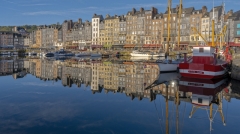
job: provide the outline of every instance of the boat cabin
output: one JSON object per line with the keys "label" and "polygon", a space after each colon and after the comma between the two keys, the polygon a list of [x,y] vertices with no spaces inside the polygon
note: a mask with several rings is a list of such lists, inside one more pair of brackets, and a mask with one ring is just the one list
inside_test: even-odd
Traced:
{"label": "boat cabin", "polygon": [[193,59],[192,63],[207,64],[214,64],[214,56],[215,48],[211,47],[202,46],[204,47],[198,46],[200,47],[193,47]]}
{"label": "boat cabin", "polygon": [[213,98],[213,96],[202,95],[196,94],[192,94],[192,103],[196,105],[203,106],[209,106]]}

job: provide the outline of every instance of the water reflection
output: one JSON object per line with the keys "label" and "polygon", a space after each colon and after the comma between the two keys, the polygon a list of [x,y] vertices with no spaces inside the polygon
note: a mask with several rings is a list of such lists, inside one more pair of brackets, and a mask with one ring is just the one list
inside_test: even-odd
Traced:
{"label": "water reflection", "polygon": [[[90,89],[93,94],[103,92],[107,94],[111,92],[114,93],[124,94],[133,101],[136,97],[139,100],[146,98],[155,104],[156,113],[150,113],[152,114],[156,114],[159,122],[159,124],[154,124],[160,129],[161,133],[189,133],[187,126],[191,125],[191,121],[198,118],[208,122],[203,125],[208,129],[208,133],[215,129],[214,124],[216,122],[216,118],[221,119],[221,125],[224,126],[227,124],[226,119],[227,112],[223,110],[226,106],[224,107],[223,101],[231,102],[232,98],[240,99],[239,84],[237,81],[231,81],[230,83],[228,78],[212,80],[207,80],[183,78],[182,79],[178,73],[159,73],[158,65],[150,60],[143,61],[107,59],[70,59],[58,60],[54,59],[22,58],[1,57],[0,66],[0,74],[5,76],[8,75],[12,75],[14,79],[19,79],[24,78],[27,74],[31,74],[44,82],[52,81],[53,82],[61,81],[61,85],[65,87],[79,87]],[[184,121],[186,117],[190,118],[188,122]],[[194,121],[198,124],[204,124],[200,121]],[[158,96],[162,96],[159,103]],[[185,105],[189,106],[187,109]]]}

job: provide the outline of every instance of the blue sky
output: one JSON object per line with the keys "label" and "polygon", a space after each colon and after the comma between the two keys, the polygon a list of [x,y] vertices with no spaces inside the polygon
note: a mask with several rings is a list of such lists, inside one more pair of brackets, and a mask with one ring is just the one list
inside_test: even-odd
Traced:
{"label": "blue sky", "polygon": [[[78,18],[82,18],[85,22],[85,20],[91,20],[91,18],[94,13],[101,14],[104,16],[107,14],[113,15],[117,14],[118,15],[126,14],[128,10],[129,12],[134,6],[138,11],[140,7],[143,7],[147,10],[153,6],[158,8],[159,12],[165,12],[167,4],[167,0],[0,0],[0,15],[1,17],[0,22],[0,26],[17,25],[23,25],[27,24],[31,25],[34,24],[38,25],[49,24],[53,24],[59,22],[60,24],[65,20],[71,19],[75,22]],[[204,5],[208,6],[208,12],[212,7],[212,0],[183,0],[183,7],[189,7],[193,6],[197,9],[199,9]],[[240,0],[225,0],[226,6],[226,10],[234,9],[234,11],[240,10]],[[221,5],[223,0],[215,0],[215,6]],[[173,6],[175,7],[179,2],[179,0],[173,0]]]}

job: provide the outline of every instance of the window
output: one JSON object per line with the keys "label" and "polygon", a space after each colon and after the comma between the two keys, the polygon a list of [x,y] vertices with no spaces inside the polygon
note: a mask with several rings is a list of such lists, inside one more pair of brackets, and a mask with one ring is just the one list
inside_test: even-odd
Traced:
{"label": "window", "polygon": [[237,35],[240,35],[240,31],[237,31]]}
{"label": "window", "polygon": [[199,48],[199,52],[202,53],[204,52],[204,48]]}
{"label": "window", "polygon": [[240,24],[237,24],[237,28],[240,28]]}
{"label": "window", "polygon": [[200,98],[198,98],[198,103],[202,103],[202,99]]}

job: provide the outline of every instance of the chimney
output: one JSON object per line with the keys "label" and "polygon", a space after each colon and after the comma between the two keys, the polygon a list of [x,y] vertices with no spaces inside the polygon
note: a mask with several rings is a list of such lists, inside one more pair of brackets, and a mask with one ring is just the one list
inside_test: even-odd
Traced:
{"label": "chimney", "polygon": [[80,24],[82,23],[82,19],[80,17],[78,20],[79,25]]}
{"label": "chimney", "polygon": [[132,14],[135,14],[136,10],[134,7],[132,10]]}
{"label": "chimney", "polygon": [[73,26],[73,21],[71,20],[69,20],[69,28],[70,30]]}
{"label": "chimney", "polygon": [[203,14],[207,13],[207,8],[208,7],[204,6],[202,8],[202,14],[205,15]]}
{"label": "chimney", "polygon": [[158,10],[154,7],[151,8],[151,9],[154,14],[157,14],[158,12]]}
{"label": "chimney", "polygon": [[233,10],[231,9],[232,10],[228,11],[227,15],[230,16],[234,15],[233,14]]}
{"label": "chimney", "polygon": [[176,11],[179,12],[179,5],[176,5]]}
{"label": "chimney", "polygon": [[17,26],[14,27],[14,32],[17,32]]}
{"label": "chimney", "polygon": [[110,16],[108,13],[105,18],[109,18]]}

